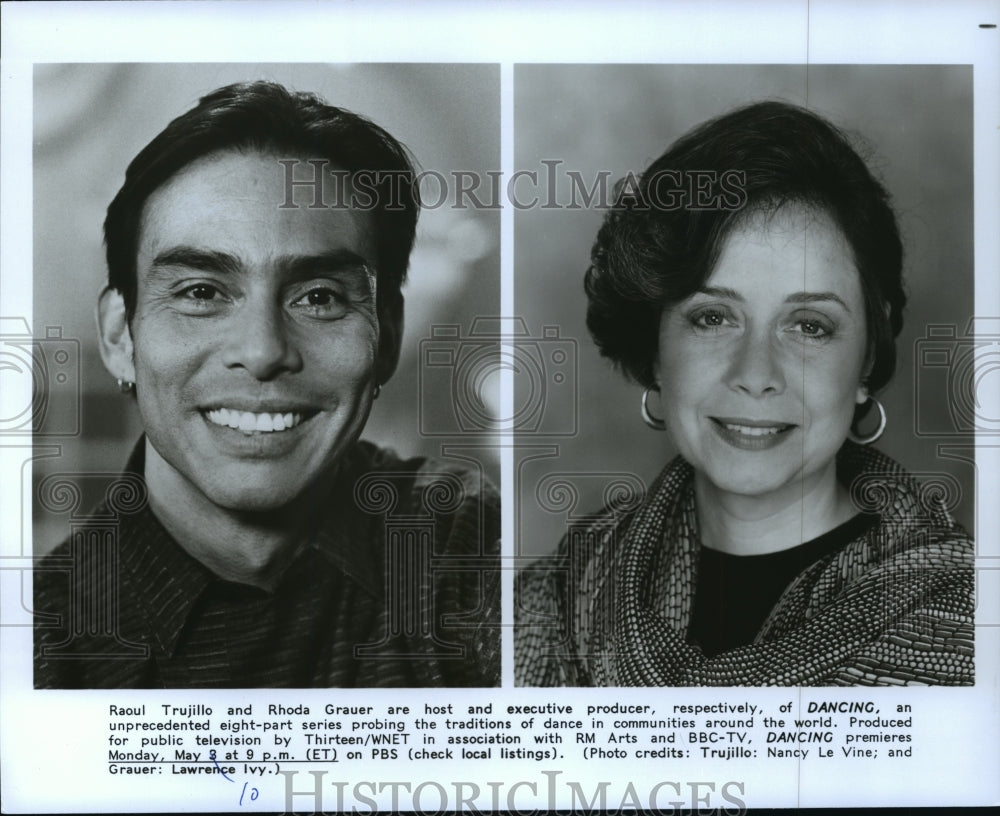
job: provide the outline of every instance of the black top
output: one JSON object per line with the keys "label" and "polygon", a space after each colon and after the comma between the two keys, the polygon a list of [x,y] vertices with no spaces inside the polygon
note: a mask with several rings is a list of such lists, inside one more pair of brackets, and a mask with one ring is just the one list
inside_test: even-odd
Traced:
{"label": "black top", "polygon": [[878,521],[878,515],[860,513],[827,533],[793,548],[763,555],[733,555],[702,547],[697,570],[697,584],[688,641],[698,645],[708,657],[753,643],[769,614],[791,582],[809,566],[826,556],[834,553],[861,535]]}

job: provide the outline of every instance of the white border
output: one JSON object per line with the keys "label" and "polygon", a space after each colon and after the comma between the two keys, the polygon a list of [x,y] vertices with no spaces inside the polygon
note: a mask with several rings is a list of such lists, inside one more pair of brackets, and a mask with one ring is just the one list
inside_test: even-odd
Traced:
{"label": "white border", "polygon": [[[441,3],[416,7],[401,3],[5,3],[2,8],[0,90],[2,94],[0,272],[0,313],[31,315],[31,87],[33,62],[118,61],[393,61],[477,61],[502,63],[501,78],[509,83],[515,62],[955,63],[975,65],[975,213],[976,310],[981,315],[1000,315],[1000,239],[995,228],[1000,218],[1000,130],[1000,50],[997,31],[978,30],[979,23],[1000,23],[998,2],[874,2],[861,7],[847,0],[773,0],[756,4],[678,2],[489,4]],[[914,705],[938,715],[921,730],[924,760],[898,767],[897,777],[880,768],[837,766],[820,779],[815,768],[788,774],[786,766],[766,768],[767,787],[747,787],[751,806],[859,804],[995,804],[1000,800],[996,653],[999,629],[978,631],[977,688],[913,695]],[[142,786],[108,784],[79,753],[89,732],[104,734],[105,706],[91,704],[130,695],[88,692],[83,705],[74,693],[39,693],[23,687],[30,668],[30,629],[0,629],[0,709],[4,711],[0,750],[5,812],[64,810],[231,810],[231,800],[202,798],[200,785],[161,798]],[[9,542],[20,541],[22,518],[30,511],[16,491],[0,490],[0,537],[5,557]],[[997,495],[998,452],[980,447],[980,497]],[[18,486],[23,451],[0,446],[0,484]],[[987,542],[1000,530],[995,502],[979,501],[978,531]],[[512,162],[509,84],[503,91],[503,162]],[[593,693],[517,691],[518,700],[592,699]],[[391,702],[398,692],[339,692],[339,701]],[[400,769],[415,779],[435,779],[450,765]],[[732,776],[726,767],[700,765],[695,773],[718,780]],[[504,272],[508,277],[513,234],[504,215]],[[469,692],[470,702],[514,698],[512,688],[505,693]],[[997,596],[982,598],[980,610],[997,620]],[[178,700],[225,700],[226,695],[178,694]],[[758,692],[757,697],[779,700],[796,692]],[[580,779],[592,778],[599,764],[580,766]],[[317,692],[293,696],[325,701],[331,694]],[[511,530],[509,486],[504,530]],[[509,651],[503,676],[508,687],[511,677]],[[280,797],[259,805],[280,810]],[[0,397],[7,404],[20,404],[16,394]],[[638,695],[622,692],[605,699],[628,699]],[[432,693],[413,693],[415,700],[433,699]],[[501,296],[511,305],[509,288]]]}

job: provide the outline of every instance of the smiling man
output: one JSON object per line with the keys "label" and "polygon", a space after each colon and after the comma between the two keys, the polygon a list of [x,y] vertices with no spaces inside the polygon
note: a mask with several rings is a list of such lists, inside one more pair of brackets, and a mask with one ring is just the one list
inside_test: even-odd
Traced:
{"label": "smiling man", "polygon": [[[70,539],[36,571],[36,687],[489,686],[499,683],[498,497],[480,475],[437,460],[405,460],[358,439],[381,387],[393,374],[399,354],[404,304],[401,293],[419,207],[407,152],[391,135],[362,117],[269,82],[220,88],[173,122],[135,157],[104,221],[110,282],[100,296],[98,311],[102,359],[124,392],[134,395],[144,432],[125,470],[140,479],[148,502],[118,519],[118,570],[102,574],[101,551]],[[80,610],[114,602],[117,631],[95,631]],[[301,183],[298,163],[307,173],[323,168],[317,184]],[[323,200],[322,179],[330,179],[331,202]]]}

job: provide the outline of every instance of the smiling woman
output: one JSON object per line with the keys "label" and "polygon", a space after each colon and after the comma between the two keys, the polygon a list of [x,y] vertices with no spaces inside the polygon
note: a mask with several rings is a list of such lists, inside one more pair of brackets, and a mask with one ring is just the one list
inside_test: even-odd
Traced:
{"label": "smiling woman", "polygon": [[[667,434],[680,455],[666,466],[642,502],[626,511],[610,505],[585,528],[564,539],[554,559],[543,559],[520,574],[516,594],[516,674],[523,685],[839,685],[972,684],[973,542],[940,501],[890,459],[865,446],[879,438],[887,418],[875,395],[892,377],[904,303],[901,242],[886,192],[838,130],[810,111],[783,103],[763,101],[720,116],[681,138],[646,170],[637,184],[623,182],[595,242],[586,278],[588,326],[601,352],[646,388],[641,411],[648,425]],[[665,178],[678,185],[693,173],[712,182],[699,190],[714,206],[663,207]],[[744,194],[729,205],[719,180],[736,176]],[[874,407],[879,429],[863,438],[859,425]]]}

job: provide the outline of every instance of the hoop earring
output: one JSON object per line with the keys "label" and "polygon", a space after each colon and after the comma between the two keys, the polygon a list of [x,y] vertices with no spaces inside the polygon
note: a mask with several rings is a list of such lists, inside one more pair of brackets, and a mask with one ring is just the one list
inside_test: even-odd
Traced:
{"label": "hoop earring", "polygon": [[883,406],[877,398],[869,395],[869,399],[873,401],[879,412],[879,424],[875,431],[870,435],[866,437],[860,437],[856,435],[852,428],[849,433],[849,438],[854,442],[861,445],[868,445],[873,443],[879,439],[884,433],[887,423],[887,416]]}
{"label": "hoop earring", "polygon": [[126,380],[122,378],[117,378],[116,382],[120,392],[123,394],[128,394],[132,391],[134,387],[134,383]]}
{"label": "hoop earring", "polygon": [[641,403],[641,415],[645,424],[651,428],[658,431],[664,431],[666,427],[665,422],[660,418],[653,416],[649,411],[647,403],[650,392],[655,390],[659,395],[660,391],[659,387],[654,385],[648,387],[643,393]]}

